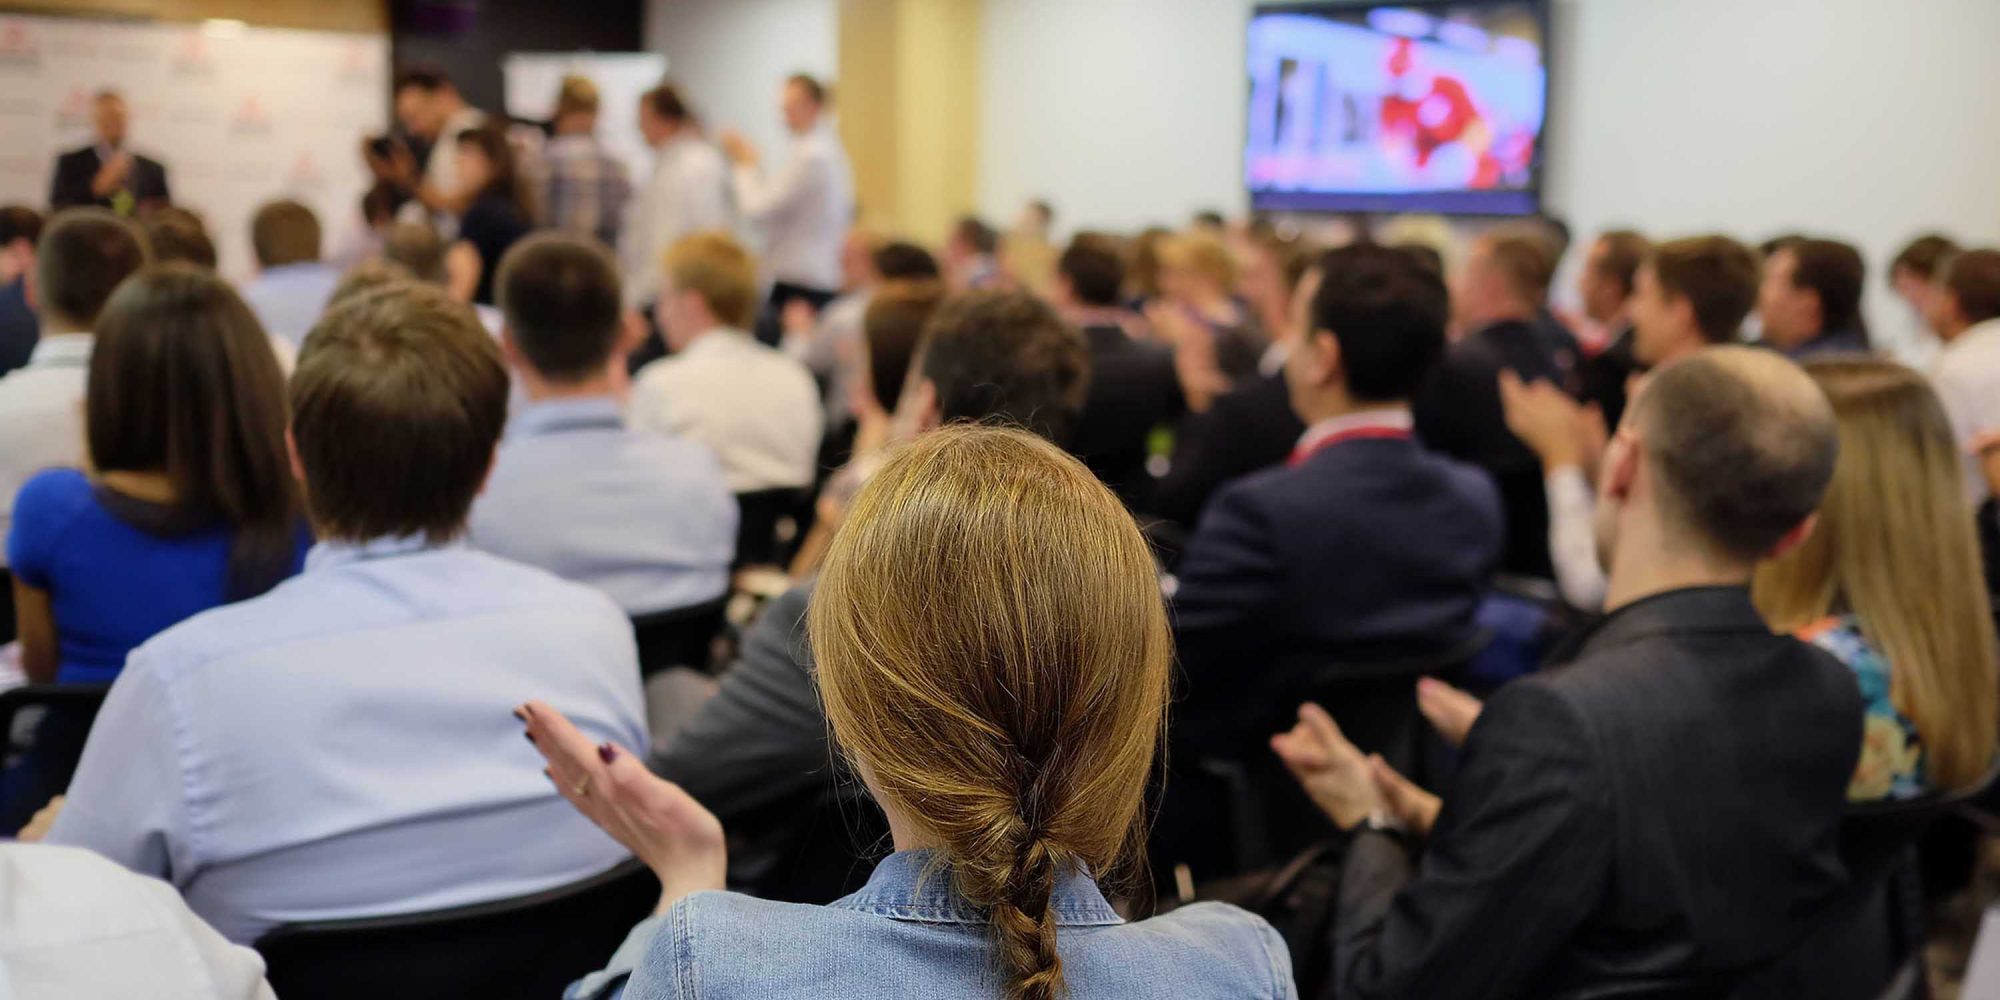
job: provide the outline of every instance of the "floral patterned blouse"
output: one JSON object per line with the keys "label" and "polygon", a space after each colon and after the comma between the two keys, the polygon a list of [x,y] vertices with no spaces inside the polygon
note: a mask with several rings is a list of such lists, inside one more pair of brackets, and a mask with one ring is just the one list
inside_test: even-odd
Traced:
{"label": "floral patterned blouse", "polygon": [[1915,725],[1897,709],[1891,697],[1891,668],[1884,656],[1867,641],[1853,615],[1827,617],[1798,631],[1798,637],[1827,651],[1855,673],[1864,702],[1864,737],[1860,758],[1848,790],[1848,799],[1855,802],[1914,798],[1930,790],[1925,776],[1923,747]]}

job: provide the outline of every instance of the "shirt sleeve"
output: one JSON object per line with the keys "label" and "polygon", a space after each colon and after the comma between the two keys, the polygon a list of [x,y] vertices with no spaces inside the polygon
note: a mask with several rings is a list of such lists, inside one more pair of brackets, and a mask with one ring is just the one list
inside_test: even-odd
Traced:
{"label": "shirt sleeve", "polygon": [[12,521],[6,540],[6,563],[13,575],[24,583],[39,590],[50,590],[53,558],[64,522],[66,505],[61,498],[63,479],[76,474],[72,471],[57,470],[40,474],[28,480],[14,498]]}
{"label": "shirt sleeve", "polygon": [[665,921],[665,917],[656,915],[637,923],[603,970],[590,974],[570,986],[564,995],[564,1000],[622,1000],[628,979],[643,960]]}
{"label": "shirt sleeve", "polygon": [[697,170],[692,171],[683,193],[684,233],[731,229],[733,224],[729,200],[729,178],[719,157],[705,158]]}
{"label": "shirt sleeve", "polygon": [[265,977],[266,967],[260,955],[250,948],[231,943],[190,909],[173,888],[157,881],[134,878],[148,886],[165,910],[173,915],[179,926],[180,936],[192,955],[199,972],[209,987],[210,995],[222,1000],[274,1000],[274,994]]}
{"label": "shirt sleeve", "polygon": [[1286,578],[1280,544],[1270,520],[1238,484],[1223,489],[1204,513],[1182,559],[1172,603],[1176,636],[1190,686],[1190,700],[1198,700],[1204,676],[1217,661],[1255,662],[1268,643],[1269,630],[1258,625],[1282,597]]}
{"label": "shirt sleeve", "polygon": [[94,723],[64,805],[48,837],[49,843],[87,848],[131,870],[181,884],[192,876],[193,858],[186,804],[189,791],[183,779],[181,748],[175,736],[177,709],[173,695],[143,646],[133,653],[115,683]]}
{"label": "shirt sleeve", "polygon": [[1565,600],[1578,609],[1594,611],[1602,608],[1607,587],[1606,574],[1599,560],[1594,525],[1594,495],[1580,468],[1571,466],[1549,470],[1545,483],[1549,513],[1549,546],[1559,588]]}
{"label": "shirt sleeve", "polygon": [[822,158],[812,151],[797,150],[774,174],[767,177],[753,167],[737,167],[734,172],[735,189],[739,207],[746,216],[763,222],[787,214],[804,198],[817,177],[825,168]]}

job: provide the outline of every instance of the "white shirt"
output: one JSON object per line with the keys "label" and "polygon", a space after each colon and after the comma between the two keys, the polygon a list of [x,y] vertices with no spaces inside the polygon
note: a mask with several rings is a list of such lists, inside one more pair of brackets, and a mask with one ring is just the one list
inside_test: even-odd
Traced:
{"label": "white shirt", "polygon": [[636,428],[680,436],[706,444],[717,454],[732,492],[739,493],[812,484],[824,419],[813,377],[800,363],[736,330],[718,328],[705,333],[678,354],[650,363],[636,375],[629,414]]}
{"label": "white shirt", "polygon": [[37,844],[0,843],[0,998],[25,999],[145,997],[157,1000],[264,1000],[273,996],[261,957],[249,948],[230,944],[191,911],[171,886],[127,871],[89,851]]}
{"label": "white shirt", "polygon": [[419,538],[384,538],[360,545],[322,543],[309,554],[304,572],[261,596],[201,613],[136,648],[105,701],[48,842],[88,848],[137,872],[167,878],[226,939],[247,944],[277,924],[418,912],[526,895],[584,879],[621,862],[628,854],[560,797],[510,711],[533,697],[561,707],[593,741],[614,741],[633,751],[649,745],[634,638],[627,617],[600,592],[461,546],[432,547]]}
{"label": "white shirt", "polygon": [[738,204],[745,216],[764,227],[766,268],[775,281],[832,292],[841,286],[840,257],[845,234],[853,222],[853,185],[848,156],[825,118],[811,129],[796,137],[785,163],[768,178],[752,167],[739,167],[733,172]]}
{"label": "white shirt", "polygon": [[[83,407],[94,338],[88,333],[47,333],[39,340],[26,366],[0,378],[0,541],[11,530],[13,501],[22,485],[40,471],[53,467],[76,467],[84,464],[85,449]],[[0,566],[5,566],[4,544],[0,544]]]}
{"label": "white shirt", "polygon": [[1549,515],[1549,546],[1559,591],[1567,603],[1581,610],[1594,612],[1602,609],[1607,591],[1607,576],[1599,558],[1594,527],[1595,495],[1580,467],[1564,466],[1547,471],[1545,486]]}
{"label": "white shirt", "polygon": [[666,250],[677,240],[692,233],[733,227],[727,169],[720,153],[711,144],[685,133],[669,140],[657,150],[655,167],[624,230],[621,252],[624,267],[627,304],[636,307],[657,298]]}
{"label": "white shirt", "polygon": [[[1967,449],[1976,434],[2000,429],[2000,318],[1973,325],[1943,347],[1930,370],[1932,381],[1944,405],[1961,449]],[[1962,459],[1968,496],[1975,505],[1985,501],[1989,492],[1978,457],[1967,451]]]}
{"label": "white shirt", "polygon": [[340,271],[325,262],[309,261],[267,268],[240,288],[241,297],[251,308],[270,337],[295,352],[322,314],[342,276]]}

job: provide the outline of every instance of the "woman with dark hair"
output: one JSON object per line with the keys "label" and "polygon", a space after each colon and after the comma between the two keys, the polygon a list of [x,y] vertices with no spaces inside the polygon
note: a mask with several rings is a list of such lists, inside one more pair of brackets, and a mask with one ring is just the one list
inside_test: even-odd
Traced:
{"label": "woman with dark hair", "polygon": [[476,304],[493,305],[494,281],[500,259],[511,246],[530,231],[534,210],[527,188],[520,175],[514,153],[504,133],[497,128],[483,127],[460,132],[457,143],[457,174],[468,206],[460,218],[458,238],[477,252],[481,263],[480,276],[473,296]]}
{"label": "woman with dark hair", "polygon": [[308,541],[284,446],[284,383],[266,336],[248,308],[221,278],[190,264],[156,266],[132,277],[112,296],[97,323],[86,392],[87,470],[53,469],[28,481],[18,494],[8,548],[17,601],[23,667],[32,681],[105,682],[117,676],[129,651],[159,631],[211,607],[260,594],[298,570]]}

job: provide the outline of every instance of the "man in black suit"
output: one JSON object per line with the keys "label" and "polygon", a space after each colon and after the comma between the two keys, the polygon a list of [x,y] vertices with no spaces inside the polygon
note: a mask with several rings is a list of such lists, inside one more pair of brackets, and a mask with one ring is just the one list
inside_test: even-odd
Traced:
{"label": "man in black suit", "polygon": [[1607,338],[1603,349],[1580,365],[1580,382],[1583,402],[1597,405],[1608,427],[1616,427],[1626,406],[1627,382],[1639,369],[1633,346],[1633,325],[1627,308],[1634,293],[1637,270],[1651,249],[1645,236],[1631,230],[1610,230],[1598,236],[1589,249],[1576,283],[1584,314],[1604,329]]}
{"label": "man in black suit", "polygon": [[1430,452],[1413,437],[1409,400],[1443,351],[1448,296],[1441,280],[1400,250],[1360,244],[1329,252],[1320,262],[1307,335],[1294,345],[1284,369],[1293,407],[1308,426],[1286,465],[1244,477],[1223,488],[1205,510],[1178,568],[1173,611],[1188,695],[1175,723],[1186,740],[1226,755],[1243,742],[1260,746],[1271,710],[1309,676],[1333,663],[1373,663],[1435,654],[1461,647],[1477,632],[1475,613],[1499,559],[1502,531],[1501,507],[1492,483],[1478,469]]}
{"label": "man in black suit", "polygon": [[109,89],[97,92],[92,103],[93,124],[96,140],[92,145],[60,155],[56,161],[50,199],[53,211],[83,204],[109,208],[128,216],[142,207],[171,201],[165,168],[160,163],[126,149],[128,111],[121,94]]}
{"label": "man in black suit", "polygon": [[1776,354],[1731,347],[1697,354],[1655,373],[1605,454],[1597,510],[1599,542],[1610,555],[1609,613],[1553,668],[1503,687],[1471,724],[1451,793],[1442,803],[1350,745],[1318,706],[1302,706],[1298,727],[1273,739],[1274,748],[1336,824],[1350,831],[1332,931],[1338,994],[1351,1000],[1398,997],[1583,997],[1719,995],[1788,947],[1845,877],[1836,840],[1862,732],[1862,703],[1851,672],[1809,645],[1771,632],[1751,604],[1748,588],[1754,565],[1803,539],[1833,471],[1837,444],[1831,407],[1808,376]]}
{"label": "man in black suit", "polygon": [[1528,236],[1503,234],[1484,236],[1473,243],[1451,293],[1456,322],[1465,334],[1453,347],[1415,403],[1416,432],[1428,446],[1486,469],[1498,487],[1506,515],[1506,538],[1501,568],[1512,575],[1552,578],[1548,541],[1548,513],[1541,466],[1533,451],[1511,433],[1505,422],[1497,381],[1500,370],[1512,370],[1525,382],[1548,380],[1575,395],[1577,359],[1574,348],[1536,324],[1554,270],[1543,242]]}
{"label": "man in black suit", "polygon": [[1150,495],[1153,478],[1147,467],[1149,439],[1155,429],[1174,421],[1186,408],[1171,351],[1163,345],[1135,340],[1125,329],[1128,314],[1120,305],[1125,270],[1116,246],[1094,234],[1079,234],[1060,257],[1053,299],[1066,318],[1081,330],[1091,356],[1091,375],[1085,403],[1070,450],[1130,506],[1142,506]]}

